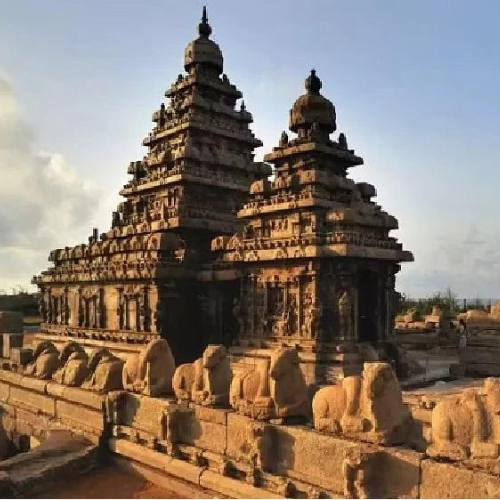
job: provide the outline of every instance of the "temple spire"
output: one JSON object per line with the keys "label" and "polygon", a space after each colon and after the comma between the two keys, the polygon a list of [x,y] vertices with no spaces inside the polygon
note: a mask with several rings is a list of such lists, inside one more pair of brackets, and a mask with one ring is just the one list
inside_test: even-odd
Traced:
{"label": "temple spire", "polygon": [[209,38],[210,34],[212,33],[212,29],[208,23],[208,18],[206,8],[206,6],[203,6],[203,8],[201,22],[198,27],[198,30],[200,37],[205,38]]}

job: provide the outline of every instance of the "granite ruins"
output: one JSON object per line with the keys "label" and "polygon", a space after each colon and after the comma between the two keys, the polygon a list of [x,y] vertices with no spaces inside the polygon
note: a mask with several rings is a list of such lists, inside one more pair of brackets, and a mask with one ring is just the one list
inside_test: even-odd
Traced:
{"label": "granite ruins", "polygon": [[[421,320],[412,311],[396,318],[399,297],[394,283],[401,264],[414,259],[391,234],[399,222],[375,202],[375,186],[349,178],[350,169],[364,164],[342,131],[338,131],[335,105],[321,93],[320,71],[311,70],[302,93],[290,108],[288,130],[277,134],[277,145],[259,162],[254,161],[254,149],[262,145],[249,128],[254,118],[244,105],[242,93],[226,76],[221,48],[211,39],[212,30],[204,7],[197,38],[185,47],[184,70],[164,94],[169,100],[152,113],[153,128],[143,142],[148,154],[128,166],[129,179],[120,192],[124,199],[112,214],[110,230],[101,233],[95,228],[87,243],[50,252],[51,267],[33,278],[40,291],[40,314],[44,320],[32,346],[23,345],[19,316],[0,312],[3,354],[0,376],[0,490],[4,496],[36,495],[62,475],[67,478],[111,459],[186,496],[261,498],[454,498],[493,498],[500,495],[500,378],[474,379],[468,387],[424,391],[413,385],[421,367],[406,349],[427,334],[439,343],[457,325],[439,308]],[[500,376],[500,365],[493,356],[478,361],[477,352],[487,357],[492,345],[500,351],[500,344],[487,335],[476,338],[475,350],[462,355],[450,371],[464,375]],[[464,319],[495,327],[499,317],[498,306],[486,316],[472,313]]]}

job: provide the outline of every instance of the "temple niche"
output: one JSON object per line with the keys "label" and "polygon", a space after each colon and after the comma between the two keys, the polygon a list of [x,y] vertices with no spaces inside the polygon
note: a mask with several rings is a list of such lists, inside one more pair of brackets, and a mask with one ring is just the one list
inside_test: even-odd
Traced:
{"label": "temple niche", "polygon": [[[215,236],[238,232],[243,224],[235,215],[246,200],[250,184],[269,175],[271,167],[261,162],[254,162],[253,149],[262,145],[249,128],[253,120],[242,99],[242,94],[223,71],[223,57],[220,48],[210,37],[212,31],[204,8],[197,38],[187,45],[184,56],[184,70],[164,93],[169,103],[162,103],[152,116],[153,128],[142,144],[149,149],[143,159],[130,162],[127,171],[130,178],[119,193],[125,198],[111,215],[111,228],[101,235],[96,228],[85,244],[53,250],[48,257],[53,266],[32,280],[41,290],[40,311],[44,319],[39,338],[61,343],[75,337],[83,339],[89,348],[104,344],[117,353],[130,352],[130,344],[138,347],[157,337],[167,337],[177,362],[191,361],[201,354],[209,341],[230,341],[233,331],[231,324],[224,320],[224,337],[214,338],[210,329],[204,328],[201,310],[211,317],[217,314],[210,308],[211,290],[197,280],[197,271],[211,258],[210,243]],[[222,317],[231,318],[231,307],[225,304]],[[234,296],[223,286],[213,293]]]}
{"label": "temple niche", "polygon": [[348,169],[364,163],[348,145],[346,135],[341,132],[336,141],[329,136],[337,130],[335,106],[320,93],[322,83],[313,69],[305,83],[306,93],[298,98],[291,109],[289,129],[298,136],[290,140],[286,132],[282,132],[278,146],[263,159],[273,164],[274,180],[257,180],[251,185],[248,201],[237,214],[246,226],[231,237],[218,237],[211,244],[216,257],[213,267],[218,280],[231,279],[224,266],[231,264],[240,283],[239,293],[235,300],[238,334],[231,351],[234,357],[244,359],[262,356],[265,350],[283,344],[299,346],[303,366],[309,381],[328,380],[338,366],[348,370],[346,360],[356,361],[351,368],[360,367],[359,344],[367,343],[378,349],[381,356],[391,342],[394,313],[392,309],[395,277],[400,268],[399,263],[414,259],[389,233],[398,227],[397,221],[372,200],[376,193],[375,187],[366,183],[356,183],[348,177]]}

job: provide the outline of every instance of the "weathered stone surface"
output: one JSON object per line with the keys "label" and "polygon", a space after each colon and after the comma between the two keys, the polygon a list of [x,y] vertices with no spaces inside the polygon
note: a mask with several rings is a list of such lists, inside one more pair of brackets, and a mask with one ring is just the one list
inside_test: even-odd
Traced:
{"label": "weathered stone surface", "polygon": [[102,412],[103,408],[103,404],[105,399],[105,395],[98,394],[79,388],[65,387],[62,391],[61,396],[65,399],[70,402],[79,404],[96,410]]}
{"label": "weathered stone surface", "polygon": [[372,362],[365,363],[362,375],[345,377],[341,383],[320,389],[315,395],[312,403],[314,424],[315,428],[321,431],[352,437],[365,441],[383,444],[399,444],[407,442],[411,423],[411,414],[403,402],[401,389],[391,366],[387,363]]}
{"label": "weathered stone surface", "polygon": [[227,437],[227,410],[219,410],[197,405],[193,405],[193,411],[182,416],[182,420],[180,424],[180,432],[179,437],[182,443],[194,445],[202,449],[206,449],[217,453],[224,454],[226,449]]}
{"label": "weathered stone surface", "polygon": [[470,388],[457,395],[446,397],[435,406],[432,412],[432,442],[427,449],[427,455],[434,457],[440,457],[455,460],[465,460],[470,456],[474,458],[486,458],[495,459],[499,457],[500,449],[500,419],[499,415],[500,401],[500,378],[489,378],[484,381],[484,385],[481,392],[476,388]]}
{"label": "weathered stone surface", "polygon": [[24,333],[2,333],[3,341],[2,339],[3,355],[4,358],[10,358],[11,354],[11,349],[16,348],[21,348],[23,345]]}
{"label": "weathered stone surface", "polygon": [[221,345],[208,345],[205,350],[202,357],[189,364],[183,364],[176,369],[173,379],[173,388],[176,396],[179,401],[190,401],[207,406],[227,406],[229,403],[229,391],[232,375],[228,355],[225,347]]}
{"label": "weathered stone surface", "polygon": [[424,460],[421,465],[421,473],[420,498],[498,498],[500,495],[500,477],[475,470],[470,470],[458,465],[437,462],[432,460]]}
{"label": "weathered stone surface", "polygon": [[306,382],[299,365],[300,360],[296,348],[282,347],[272,350],[270,360],[264,360],[259,367],[250,371],[235,375],[231,384],[230,399],[232,407],[242,414],[261,420],[266,420],[276,418],[307,418],[310,413],[309,395]]}
{"label": "weathered stone surface", "polygon": [[206,470],[201,474],[200,481],[200,486],[216,491],[230,498],[259,498],[263,499],[270,498],[282,498],[282,496],[263,489],[254,487],[231,478],[222,476],[214,471]]}
{"label": "weathered stone surface", "polygon": [[64,423],[71,425],[72,423],[76,424],[79,429],[88,428],[98,432],[104,428],[104,420],[102,411],[95,411],[71,402],[60,400],[55,401],[55,415]]}
{"label": "weathered stone surface", "polygon": [[380,460],[376,465],[376,480],[378,497],[383,498],[419,498],[420,469],[420,465],[424,457],[423,453],[418,453],[414,451],[400,448],[391,448],[381,450],[379,455]]}
{"label": "weathered stone surface", "polygon": [[20,387],[12,386],[10,389],[10,394],[9,401],[13,404],[20,406],[27,406],[46,414],[51,415],[55,415],[55,402],[53,398],[30,390],[24,389]]}
{"label": "weathered stone surface", "polygon": [[154,397],[173,394],[172,384],[172,380],[175,370],[175,361],[168,343],[165,339],[155,339],[146,345],[139,354],[130,354],[127,359],[123,368],[122,377],[123,388],[129,391]]}
{"label": "weathered stone surface", "polygon": [[161,417],[169,404],[168,400],[146,397],[130,393],[126,393],[123,398],[119,411],[119,420],[121,424],[142,430],[154,436],[158,436],[162,432],[161,425]]}
{"label": "weathered stone surface", "polygon": [[344,482],[342,465],[347,448],[359,446],[355,443],[315,432],[308,429],[288,426],[274,426],[276,435],[275,448],[277,455],[277,474],[286,475],[292,478],[296,478],[313,485],[330,490],[342,496],[344,489]]}

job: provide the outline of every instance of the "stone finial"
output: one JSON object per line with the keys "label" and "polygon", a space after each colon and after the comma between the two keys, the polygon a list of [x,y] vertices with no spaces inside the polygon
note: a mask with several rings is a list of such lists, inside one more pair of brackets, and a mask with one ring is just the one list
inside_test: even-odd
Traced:
{"label": "stone finial", "polygon": [[206,10],[206,6],[203,6],[203,9],[201,22],[198,27],[198,30],[200,37],[207,38],[211,35],[212,31],[211,27],[208,23],[208,19]]}
{"label": "stone finial", "polygon": [[305,81],[305,87],[308,92],[318,94],[320,91],[322,87],[322,83],[320,79],[316,76],[316,70],[312,68],[310,75]]}
{"label": "stone finial", "polygon": [[245,103],[246,102],[242,101],[240,107],[240,112],[242,112],[246,111],[246,108]]}

